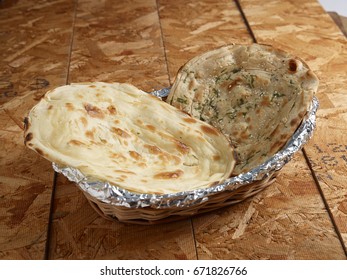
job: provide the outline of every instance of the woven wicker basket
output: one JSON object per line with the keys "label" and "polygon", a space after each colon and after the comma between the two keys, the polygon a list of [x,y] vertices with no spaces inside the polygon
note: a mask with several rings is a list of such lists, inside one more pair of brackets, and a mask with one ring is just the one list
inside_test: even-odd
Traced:
{"label": "woven wicker basket", "polygon": [[[93,208],[103,217],[109,220],[116,220],[128,223],[145,224],[155,224],[168,222],[182,219],[238,203],[260,192],[275,181],[277,175],[284,165],[288,163],[295,153],[300,150],[311,137],[315,127],[316,113],[319,103],[315,97],[311,103],[311,107],[300,126],[288,142],[286,146],[265,163],[244,174],[228,179],[222,188],[214,187],[213,191],[207,191],[203,190],[203,198],[198,199],[192,203],[179,203],[167,204],[167,197],[165,203],[151,204],[151,200],[147,200],[146,203],[124,203],[114,203],[111,196],[118,196],[118,189],[114,192],[105,191],[111,197],[111,201],[101,199],[95,193],[99,191],[99,186],[94,187],[96,181],[91,181],[77,172],[72,172],[73,169],[66,167],[61,168],[53,163],[54,170],[65,175],[69,180],[74,182],[78,185]],[[182,200],[182,194],[176,197],[174,193],[172,200]],[[188,192],[187,196],[192,194]],[[137,197],[136,194],[131,197]]]}
{"label": "woven wicker basket", "polygon": [[204,203],[197,204],[187,207],[158,209],[149,207],[143,208],[129,208],[122,206],[117,206],[99,201],[89,194],[83,191],[90,204],[99,215],[109,220],[117,220],[123,222],[137,224],[154,224],[163,223],[180,220],[186,218],[196,215],[214,210],[240,202],[254,195],[262,190],[275,181],[275,175],[279,172],[275,172],[273,175],[263,180],[246,185],[231,191],[227,190],[212,196],[209,196],[207,201]]}

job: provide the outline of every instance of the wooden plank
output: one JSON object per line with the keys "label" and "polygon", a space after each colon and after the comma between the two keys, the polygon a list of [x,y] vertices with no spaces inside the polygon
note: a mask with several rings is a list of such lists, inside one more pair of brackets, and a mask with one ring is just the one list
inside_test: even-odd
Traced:
{"label": "wooden plank", "polygon": [[[112,82],[116,81],[132,83],[142,89],[149,91],[168,86],[168,78],[157,9],[156,1],[129,0],[126,5],[121,1],[95,1],[79,0],[75,24],[75,32],[70,71],[69,82],[93,81],[94,80]],[[195,259],[196,257],[191,221],[187,220],[163,225],[151,226],[130,225],[106,220],[96,214],[78,188],[59,176],[55,195],[50,252],[49,257],[53,259]]]}
{"label": "wooden plank", "polygon": [[125,82],[130,83],[146,91],[151,91],[168,86],[168,77],[166,71],[166,63],[163,48],[158,15],[155,1],[132,0],[128,3],[107,1],[100,3],[90,0],[79,1],[75,29],[75,33],[69,78],[69,82],[99,81],[114,82]]}
{"label": "wooden plank", "polygon": [[0,154],[0,259],[44,259],[45,251],[53,177],[51,164],[25,147],[23,143],[23,120],[30,109],[48,89],[66,82],[66,78],[69,48],[72,29],[72,16],[73,4],[68,0],[61,1],[27,1],[23,2],[13,1],[0,2],[0,36],[1,40],[0,49],[0,140],[2,144]]}
{"label": "wooden plank", "polygon": [[320,102],[320,108],[317,114],[317,128],[314,136],[305,149],[333,219],[346,254],[347,234],[347,194],[346,180],[347,168],[347,106],[346,84],[347,80],[347,56],[346,39],[333,21],[316,0],[300,1],[280,1],[272,0],[261,4],[251,0],[242,0],[241,4],[248,20],[257,39],[261,43],[273,44],[304,59],[318,76],[320,80],[320,87],[317,95]]}
{"label": "wooden plank", "polygon": [[158,2],[163,38],[168,65],[169,74],[171,83],[172,83],[179,68],[191,58],[200,53],[223,45],[235,43],[251,43],[252,39],[249,34],[238,9],[233,1],[224,0],[218,1],[209,0],[197,1],[189,1],[177,0],[173,1],[167,0],[159,0]]}

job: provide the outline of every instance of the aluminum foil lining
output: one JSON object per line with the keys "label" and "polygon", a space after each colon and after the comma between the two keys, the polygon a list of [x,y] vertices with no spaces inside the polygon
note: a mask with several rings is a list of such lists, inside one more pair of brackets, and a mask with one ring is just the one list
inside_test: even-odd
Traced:
{"label": "aluminum foil lining", "polygon": [[[141,208],[148,207],[160,209],[179,207],[187,207],[207,201],[209,196],[228,190],[234,190],[248,184],[259,180],[263,180],[282,168],[285,164],[289,162],[295,153],[300,150],[307,141],[312,137],[316,124],[316,114],[319,104],[318,99],[314,97],[301,125],[288,141],[285,147],[273,156],[267,161],[248,172],[240,174],[237,176],[229,178],[222,183],[208,188],[192,190],[183,192],[160,195],[154,194],[143,194],[133,193],[108,182],[102,182],[86,176],[77,169],[72,167],[63,167],[53,162],[53,168],[56,172],[61,173],[71,181],[76,183],[82,190],[98,200],[109,204],[131,208]],[[166,97],[171,88],[164,88],[164,89],[150,93],[160,98]]]}

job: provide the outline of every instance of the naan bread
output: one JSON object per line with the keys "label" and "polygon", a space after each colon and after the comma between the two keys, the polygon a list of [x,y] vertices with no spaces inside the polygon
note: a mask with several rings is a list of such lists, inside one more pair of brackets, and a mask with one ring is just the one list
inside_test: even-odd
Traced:
{"label": "naan bread", "polygon": [[173,193],[211,186],[220,182],[229,177],[232,172],[235,163],[233,149],[225,136],[217,130],[204,122],[195,119],[155,97],[140,90],[128,84],[109,84],[100,82],[87,84],[74,84],[57,88],[47,93],[43,98],[30,112],[26,119],[25,142],[28,147],[34,150],[47,159],[64,166],[70,166],[78,169],[86,175],[100,180],[109,182],[136,193],[153,193],[160,194]]}
{"label": "naan bread", "polygon": [[302,60],[284,52],[265,45],[253,44],[251,45],[229,45],[202,54],[188,61],[179,71],[167,100],[171,104],[195,117],[207,122],[223,132],[234,146],[237,154],[237,163],[233,174],[245,172],[264,162],[282,148],[297,128],[307,111],[318,86],[318,80],[316,76]]}

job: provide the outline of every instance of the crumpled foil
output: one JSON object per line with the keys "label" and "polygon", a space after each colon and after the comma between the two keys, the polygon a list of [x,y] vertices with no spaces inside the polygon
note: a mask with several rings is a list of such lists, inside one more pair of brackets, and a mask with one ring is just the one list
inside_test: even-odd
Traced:
{"label": "crumpled foil", "polygon": [[[208,188],[192,190],[183,192],[160,195],[154,194],[141,194],[133,193],[108,182],[102,182],[86,176],[77,169],[72,167],[60,166],[53,162],[53,168],[56,172],[61,173],[71,181],[76,183],[80,189],[100,201],[118,206],[122,206],[130,208],[141,208],[148,207],[160,209],[179,207],[187,207],[207,201],[209,196],[228,190],[234,190],[250,183],[265,179],[272,175],[290,161],[294,154],[301,149],[306,142],[312,137],[316,124],[316,114],[319,104],[318,99],[314,96],[309,110],[305,116],[303,121],[299,127],[284,147],[267,161],[248,172],[240,174],[237,176],[229,178],[222,183]],[[164,88],[164,89],[150,93],[160,98],[166,97],[171,88]]]}

